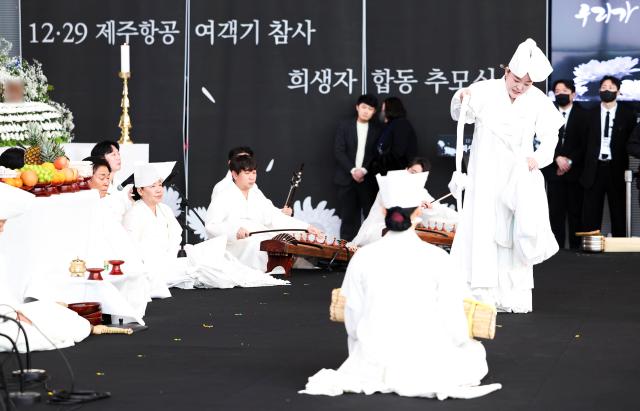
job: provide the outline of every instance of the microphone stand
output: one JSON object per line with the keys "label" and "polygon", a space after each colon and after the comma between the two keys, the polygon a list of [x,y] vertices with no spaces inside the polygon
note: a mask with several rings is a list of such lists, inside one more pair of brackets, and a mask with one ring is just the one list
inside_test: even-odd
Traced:
{"label": "microphone stand", "polygon": [[9,393],[9,397],[10,401],[18,403],[21,405],[29,405],[34,403],[40,401],[41,397],[40,393],[31,391],[24,391],[24,383],[25,377],[30,376],[32,381],[41,381],[46,375],[44,370],[31,370],[31,354],[27,335],[25,330],[20,321],[4,315],[0,315],[0,319],[8,320],[14,322],[22,333],[24,337],[25,341],[27,368],[25,369],[22,364],[19,351],[15,342],[9,337],[1,333],[0,336],[7,338],[12,344],[15,351],[18,362],[19,370],[14,371],[12,374],[17,376],[19,384],[19,392]]}
{"label": "microphone stand", "polygon": [[[187,219],[188,215],[188,211],[190,207],[188,200],[184,196],[181,203],[181,208],[184,208],[184,236],[185,240],[183,245],[178,253],[178,257],[186,257],[186,252],[184,249],[184,245],[188,243],[188,223]],[[206,223],[194,209],[194,214],[199,221],[206,227]]]}

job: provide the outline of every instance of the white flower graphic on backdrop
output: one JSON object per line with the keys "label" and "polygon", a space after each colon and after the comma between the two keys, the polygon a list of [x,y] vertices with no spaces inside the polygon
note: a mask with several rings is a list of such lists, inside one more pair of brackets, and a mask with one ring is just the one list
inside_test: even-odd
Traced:
{"label": "white flower graphic on backdrop", "polygon": [[172,187],[164,187],[163,203],[171,208],[176,218],[180,216],[182,212],[181,206],[182,202],[182,199],[179,192]]}
{"label": "white flower graphic on backdrop", "polygon": [[[610,75],[619,78],[625,77],[640,71],[640,68],[635,68],[638,63],[638,58],[634,58],[626,56],[603,61],[591,60],[586,63],[581,64],[574,68],[574,81],[576,88],[576,95],[581,96],[588,92],[587,84],[593,82],[598,82],[603,76]],[[619,100],[635,100],[640,99],[640,80],[625,80],[621,86]]]}
{"label": "white flower graphic on backdrop", "polygon": [[640,100],[640,80],[633,80],[627,79],[622,81],[620,91],[620,100],[632,100],[636,101]]}
{"label": "white flower graphic on backdrop", "polygon": [[[198,207],[194,208],[189,208],[187,215],[187,224],[190,229],[203,241],[209,239],[206,231],[205,226],[201,220],[205,219],[207,209],[204,207]],[[200,218],[197,217],[200,216]]]}
{"label": "white flower graphic on backdrop", "polygon": [[327,201],[320,201],[315,209],[313,206],[310,195],[304,199],[301,207],[300,201],[295,201],[293,208],[295,218],[299,219],[316,227],[323,231],[327,236],[329,238],[339,238],[340,232],[341,221],[339,217],[335,215],[335,209],[326,209]]}

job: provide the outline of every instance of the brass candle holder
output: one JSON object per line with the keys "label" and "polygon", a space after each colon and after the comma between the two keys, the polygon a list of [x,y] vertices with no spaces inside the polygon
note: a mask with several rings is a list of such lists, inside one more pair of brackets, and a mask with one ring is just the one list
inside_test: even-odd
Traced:
{"label": "brass candle holder", "polygon": [[120,117],[118,126],[121,130],[121,135],[118,141],[119,144],[132,144],[133,142],[130,136],[130,130],[132,127],[131,120],[129,114],[129,110],[130,104],[128,94],[128,80],[132,74],[129,72],[124,72],[120,71],[118,75],[123,81],[123,87],[121,103],[122,112]]}

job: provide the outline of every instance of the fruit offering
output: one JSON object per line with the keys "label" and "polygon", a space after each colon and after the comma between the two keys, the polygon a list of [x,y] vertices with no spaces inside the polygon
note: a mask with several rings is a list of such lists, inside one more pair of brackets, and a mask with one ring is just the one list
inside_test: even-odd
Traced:
{"label": "fruit offering", "polygon": [[37,184],[48,184],[52,182],[54,174],[55,167],[47,166],[47,163],[41,165],[29,164],[25,164],[19,171],[23,173],[30,171],[35,172],[37,179]]}

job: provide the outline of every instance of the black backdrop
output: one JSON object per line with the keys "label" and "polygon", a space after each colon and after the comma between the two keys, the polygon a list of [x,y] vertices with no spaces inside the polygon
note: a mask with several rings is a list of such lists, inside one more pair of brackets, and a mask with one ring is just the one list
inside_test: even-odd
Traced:
{"label": "black backdrop", "polygon": [[[391,3],[378,0],[227,0],[223,1],[191,0],[60,0],[53,2],[22,0],[22,49],[24,58],[40,60],[54,89],[54,99],[68,104],[76,117],[76,142],[92,142],[107,138],[117,138],[121,82],[117,77],[120,55],[118,46],[125,41],[124,33],[134,31],[139,34],[130,35],[132,77],[130,85],[134,142],[151,144],[151,161],[178,160],[182,172],[185,57],[190,64],[188,111],[189,197],[191,205],[207,207],[212,185],[224,175],[228,148],[238,145],[252,145],[259,159],[258,184],[277,205],[284,201],[291,173],[304,161],[305,173],[298,200],[311,195],[313,205],[326,199],[328,208],[335,208],[332,147],[334,131],[339,119],[353,114],[353,102],[364,89],[382,99],[393,94],[403,99],[419,137],[419,152],[430,159],[434,167],[427,187],[435,197],[446,192],[446,184],[453,169],[453,158],[441,156],[437,142],[454,134],[455,125],[449,116],[449,103],[455,88],[468,85],[477,78],[501,77],[500,63],[507,63],[518,43],[531,36],[544,49],[546,45],[546,1],[518,2],[506,0],[464,0],[448,1],[400,0]],[[153,37],[140,35],[140,31],[151,19],[161,31],[175,23],[175,33],[156,32]],[[99,36],[101,25],[113,24],[115,36]],[[189,17],[189,51],[185,54],[185,28]],[[86,24],[88,35],[80,43],[82,28],[79,23]],[[184,194],[184,181],[178,181],[177,188]]]}

